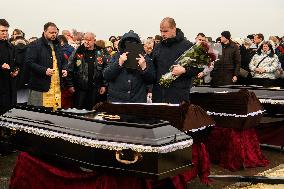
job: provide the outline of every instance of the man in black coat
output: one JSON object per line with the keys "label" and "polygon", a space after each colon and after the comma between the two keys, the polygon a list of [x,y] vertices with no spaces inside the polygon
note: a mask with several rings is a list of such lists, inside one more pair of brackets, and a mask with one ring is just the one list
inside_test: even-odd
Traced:
{"label": "man in black coat", "polygon": [[231,35],[229,31],[223,31],[221,34],[222,51],[222,55],[219,61],[216,61],[214,65],[213,76],[211,84],[214,86],[228,85],[232,85],[236,83],[238,78],[237,77],[239,74],[241,59],[240,51],[237,45],[232,41],[231,40]]}
{"label": "man in black coat", "polygon": [[[14,48],[13,47],[8,41],[8,33],[9,23],[4,19],[0,19],[0,115],[4,113],[8,110],[14,105],[16,104],[16,82],[15,78],[18,74],[18,69],[15,64]],[[10,147],[3,143],[0,143],[0,155],[5,155],[10,153],[13,151]]]}
{"label": "man in black coat", "polygon": [[25,37],[17,36],[19,37],[16,37],[12,44],[14,44],[15,52],[15,60],[16,64],[19,68],[19,73],[17,77],[17,83],[16,81],[17,91],[17,103],[23,104],[27,103],[28,99],[28,92],[29,92],[28,88],[29,74],[27,65],[25,63],[25,58],[28,45],[27,41],[23,38]]}
{"label": "man in black coat", "polygon": [[[176,28],[176,24],[173,18],[166,17],[161,21],[160,25],[160,29],[161,35],[163,39],[160,43],[155,46],[153,54],[153,62],[156,75],[153,87],[153,102],[161,103],[169,103],[178,104],[184,101],[189,101],[189,97],[191,85],[191,81],[193,76],[197,75],[198,69],[191,67],[185,68],[179,65],[176,65],[175,60],[179,58],[182,54],[192,46],[192,43],[187,40],[184,36],[183,32],[178,28]],[[172,82],[171,86],[167,88],[159,85],[159,80],[161,79],[162,75],[168,72],[171,66],[173,66],[172,74],[180,77]]]}
{"label": "man in black coat", "polygon": [[[59,43],[57,39],[58,29],[56,25],[51,22],[49,22],[44,25],[44,31],[42,37],[30,44],[29,48],[27,50],[26,59],[26,63],[30,70],[30,78],[28,86],[31,91],[30,92],[28,104],[36,106],[41,106],[50,107],[54,109],[60,108],[61,100],[60,86],[61,84],[61,78],[67,76],[67,72],[64,68],[67,66],[67,62],[64,57]],[[57,83],[55,89],[59,88],[59,90],[56,94],[51,94],[49,89],[53,89],[50,82],[56,77],[56,81],[59,80],[58,88]],[[48,100],[45,101],[44,94],[50,93],[52,97],[54,102],[47,102]],[[44,105],[51,103],[50,105]],[[53,66],[56,65],[56,67]]]}
{"label": "man in black coat", "polygon": [[3,113],[12,107],[16,102],[16,88],[15,77],[16,77],[18,73],[18,69],[15,64],[14,49],[12,45],[8,41],[8,33],[9,23],[4,19],[0,19],[0,114]]}
{"label": "man in black coat", "polygon": [[103,51],[95,44],[96,38],[95,34],[90,32],[86,32],[84,36],[84,43],[80,46],[78,48],[73,54],[70,58],[71,62],[70,67],[70,73],[69,77],[71,77],[71,84],[67,83],[70,92],[74,91],[74,107],[78,109],[86,109],[91,110],[95,104],[99,102],[98,97],[106,92],[106,88],[104,80],[103,81],[102,71],[106,63],[103,58]]}

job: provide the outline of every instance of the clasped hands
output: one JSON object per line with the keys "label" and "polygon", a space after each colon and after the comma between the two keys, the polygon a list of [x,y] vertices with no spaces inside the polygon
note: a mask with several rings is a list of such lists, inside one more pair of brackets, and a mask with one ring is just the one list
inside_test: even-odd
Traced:
{"label": "clasped hands", "polygon": [[[10,72],[10,76],[12,77],[16,77],[18,75],[19,71],[18,67],[17,69],[13,70],[15,71]],[[3,70],[10,70],[10,65],[6,63],[3,63],[1,67]]]}
{"label": "clasped hands", "polygon": [[256,73],[261,74],[265,73],[267,71],[263,68],[256,68],[255,71]]}
{"label": "clasped hands", "polygon": [[[55,70],[50,68],[47,68],[46,73],[47,76],[52,76]],[[62,70],[62,77],[67,77],[67,73],[68,75],[67,71],[68,70]]]}

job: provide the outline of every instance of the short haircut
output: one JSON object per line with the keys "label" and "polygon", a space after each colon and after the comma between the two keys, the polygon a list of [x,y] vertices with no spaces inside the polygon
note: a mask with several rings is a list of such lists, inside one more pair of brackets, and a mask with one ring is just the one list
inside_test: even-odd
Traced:
{"label": "short haircut", "polygon": [[58,35],[58,37],[57,37],[59,41],[64,43],[65,44],[69,43],[68,42],[65,36],[63,35]]}
{"label": "short haircut", "polygon": [[5,20],[7,19],[0,19],[0,25],[6,27],[10,27],[9,23]]}
{"label": "short haircut", "polygon": [[262,33],[259,33],[254,35],[256,36],[260,39],[264,40],[264,37]]}
{"label": "short haircut", "polygon": [[254,38],[254,34],[251,34],[247,35],[247,38],[253,40]]}
{"label": "short haircut", "polygon": [[159,35],[155,35],[154,39],[157,40],[162,41],[163,38]]}
{"label": "short haircut", "polygon": [[210,42],[211,44],[213,41],[212,37],[206,37],[206,41]]}
{"label": "short haircut", "polygon": [[221,37],[217,37],[216,40],[216,42],[221,42]]}
{"label": "short haircut", "polygon": [[95,40],[96,36],[94,33],[90,32],[86,32],[84,35],[84,38],[87,34],[88,35],[94,38]]}
{"label": "short haircut", "polygon": [[161,24],[162,23],[166,22],[169,23],[171,29],[172,28],[176,28],[176,23],[174,19],[170,17],[166,17],[162,20]]}
{"label": "short haircut", "polygon": [[49,22],[44,25],[44,31],[45,31],[49,28],[47,27],[53,26],[51,27],[56,27],[58,31],[58,29],[57,26],[53,23],[51,22]]}
{"label": "short haircut", "polygon": [[68,30],[62,30],[62,35],[68,35],[72,33]]}
{"label": "short haircut", "polygon": [[105,47],[105,41],[103,40],[97,40],[95,43],[96,46],[100,49],[106,48]]}
{"label": "short haircut", "polygon": [[150,38],[146,39],[143,43],[144,44],[148,44],[153,43],[154,45],[154,39],[148,39]]}
{"label": "short haircut", "polygon": [[198,32],[197,37],[199,36],[204,37],[206,37],[204,33],[199,33]]}

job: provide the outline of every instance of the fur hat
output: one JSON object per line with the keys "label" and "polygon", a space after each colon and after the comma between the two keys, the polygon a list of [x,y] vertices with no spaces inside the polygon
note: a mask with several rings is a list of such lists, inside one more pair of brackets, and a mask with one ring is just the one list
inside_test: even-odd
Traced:
{"label": "fur hat", "polygon": [[229,40],[231,39],[231,35],[229,31],[224,31],[221,33],[221,37],[222,36]]}

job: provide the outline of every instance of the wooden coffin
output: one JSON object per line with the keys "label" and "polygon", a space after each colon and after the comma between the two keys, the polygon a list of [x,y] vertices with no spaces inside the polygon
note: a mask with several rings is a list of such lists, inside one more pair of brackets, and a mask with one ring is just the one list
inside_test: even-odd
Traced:
{"label": "wooden coffin", "polygon": [[254,92],[246,89],[241,89],[219,88],[205,88],[197,87],[192,89],[191,96],[191,103],[198,105],[204,109],[207,113],[209,115],[213,116],[216,124],[222,127],[234,128],[241,129],[248,128],[252,128],[258,126],[263,115],[264,110],[260,102],[257,98]]}
{"label": "wooden coffin", "polygon": [[82,113],[82,111],[51,112],[45,109],[27,108],[22,107],[13,109],[0,116],[0,120],[1,142],[14,145],[16,149],[47,159],[54,160],[93,170],[97,170],[119,174],[127,174],[145,177],[155,179],[161,179],[175,175],[192,167],[191,156],[191,146],[193,142],[192,137],[172,126],[170,122],[154,118],[145,118],[138,116],[128,115],[122,114],[118,115],[95,111]]}
{"label": "wooden coffin", "polygon": [[230,85],[228,86],[221,86],[217,87],[203,86],[194,87],[191,92],[192,93],[213,93],[232,92],[236,92],[240,90],[241,89],[246,89],[250,91],[250,92],[254,92],[256,96],[259,100],[265,111],[266,111],[265,114],[273,115],[278,114],[284,114],[284,89],[274,88],[265,88],[260,86],[250,85],[245,86],[243,85]]}

